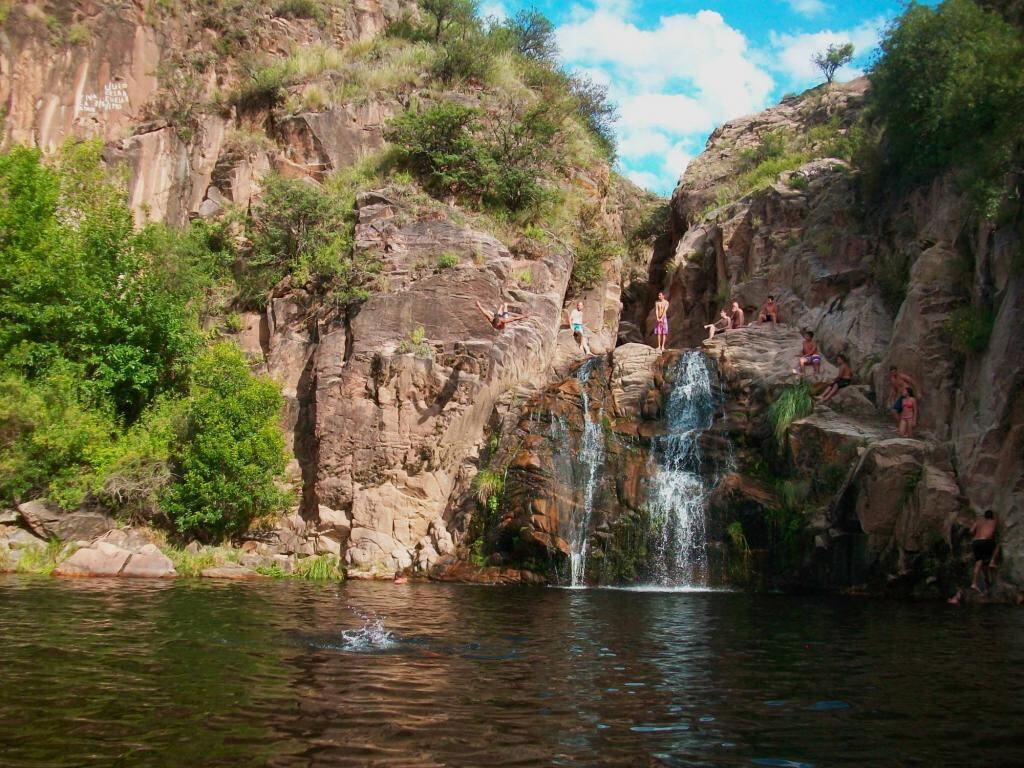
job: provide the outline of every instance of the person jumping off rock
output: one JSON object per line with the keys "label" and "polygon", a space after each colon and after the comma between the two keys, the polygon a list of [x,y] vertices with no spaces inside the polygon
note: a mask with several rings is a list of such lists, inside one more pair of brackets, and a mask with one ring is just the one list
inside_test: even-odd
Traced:
{"label": "person jumping off rock", "polygon": [[495,330],[499,331],[503,331],[507,324],[520,321],[528,318],[529,314],[510,314],[507,303],[502,303],[497,309],[492,312],[489,311],[477,300],[476,305],[480,312],[484,315]]}
{"label": "person jumping off rock", "polygon": [[669,307],[669,302],[665,297],[663,292],[659,292],[657,301],[655,305],[655,311],[656,321],[655,334],[657,341],[657,352],[664,353],[668,332],[668,318],[667,314]]}
{"label": "person jumping off rock", "polygon": [[576,304],[575,308],[570,314],[570,326],[575,340],[578,346],[584,354],[588,356],[592,355],[587,336],[588,336],[584,323],[583,314],[583,302],[581,301]]}

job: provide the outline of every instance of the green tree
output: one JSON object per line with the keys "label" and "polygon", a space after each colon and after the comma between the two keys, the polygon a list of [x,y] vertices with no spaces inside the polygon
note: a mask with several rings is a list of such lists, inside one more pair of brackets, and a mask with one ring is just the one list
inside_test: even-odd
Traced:
{"label": "green tree", "polygon": [[118,412],[132,421],[155,394],[173,386],[195,351],[199,340],[195,308],[190,302],[194,282],[180,280],[178,265],[168,263],[167,254],[148,249],[148,240],[135,234],[123,187],[109,180],[100,162],[101,144],[89,142],[67,146],[54,167],[44,165],[38,152],[17,147],[0,158],[0,357],[4,366],[32,377],[43,374],[50,366],[63,359],[77,366],[96,399],[111,398]]}
{"label": "green tree", "polygon": [[284,402],[278,386],[270,380],[253,375],[243,354],[231,343],[221,343],[210,348],[197,359],[192,375],[189,401],[185,416],[185,432],[173,448],[171,460],[176,482],[163,495],[163,507],[182,533],[194,534],[207,539],[219,539],[245,530],[253,519],[280,509],[288,500],[277,484],[286,466],[285,446],[278,422]]}
{"label": "green tree", "polygon": [[889,173],[908,183],[925,180],[939,170],[956,165],[965,170],[975,188],[1001,187],[1001,178],[1020,151],[1019,115],[1024,107],[1024,40],[1016,29],[996,13],[984,10],[970,0],[947,0],[936,8],[912,4],[889,29],[881,44],[882,54],[871,73],[870,103],[875,113],[884,121]]}
{"label": "green tree", "polygon": [[574,74],[569,79],[568,84],[569,92],[575,103],[575,110],[578,117],[597,140],[600,147],[609,161],[614,161],[616,154],[616,140],[613,127],[618,119],[617,109],[609,97],[607,86],[596,82],[587,75]]}
{"label": "green tree", "polygon": [[830,44],[825,51],[821,51],[812,55],[811,60],[822,72],[829,84],[833,82],[836,73],[839,69],[852,61],[855,50],[853,43],[840,44]]}
{"label": "green tree", "polygon": [[451,27],[457,25],[469,26],[476,23],[477,0],[419,0],[420,7],[428,13],[433,22],[433,38],[435,42],[440,42],[443,33]]}
{"label": "green tree", "polygon": [[515,50],[525,57],[538,61],[553,64],[557,59],[559,51],[555,38],[554,26],[551,21],[535,8],[519,11],[500,25],[500,28],[507,32]]}

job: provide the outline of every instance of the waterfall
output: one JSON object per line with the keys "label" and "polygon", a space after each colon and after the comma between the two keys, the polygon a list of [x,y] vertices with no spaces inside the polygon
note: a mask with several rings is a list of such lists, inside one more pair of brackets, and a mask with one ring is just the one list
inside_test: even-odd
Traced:
{"label": "waterfall", "polygon": [[705,583],[707,574],[705,511],[708,489],[702,471],[701,434],[711,426],[715,411],[711,369],[707,358],[701,352],[689,351],[682,355],[671,372],[674,383],[665,411],[666,433],[654,439],[651,459],[653,466],[649,505],[654,532],[649,562],[654,579],[661,584],[693,586]]}
{"label": "waterfall", "polygon": [[580,586],[584,584],[585,570],[590,525],[597,488],[599,471],[604,461],[603,411],[599,410],[595,420],[590,411],[589,395],[586,386],[597,361],[594,357],[580,366],[575,375],[580,384],[584,427],[576,458],[576,464],[582,471],[583,500],[581,505],[574,505],[568,540],[570,551],[570,586]]}

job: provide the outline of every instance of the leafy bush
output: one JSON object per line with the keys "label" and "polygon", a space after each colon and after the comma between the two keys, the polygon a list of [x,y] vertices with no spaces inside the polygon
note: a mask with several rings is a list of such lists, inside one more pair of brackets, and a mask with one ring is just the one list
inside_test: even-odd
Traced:
{"label": "leafy bush", "polygon": [[458,265],[460,261],[459,256],[452,252],[445,252],[438,256],[436,263],[438,269],[443,270],[452,268]]}
{"label": "leafy bush", "polygon": [[504,489],[504,479],[501,473],[490,469],[483,469],[473,478],[473,488],[475,496],[481,506],[493,512],[497,507]]}
{"label": "leafy bush", "polygon": [[287,503],[287,497],[275,483],[283,474],[286,461],[283,437],[277,425],[283,402],[278,386],[270,380],[253,376],[244,355],[228,342],[211,347],[197,359],[192,375],[184,432],[171,451],[176,482],[163,495],[163,506],[180,531],[214,539],[244,531],[253,519],[280,509]]}
{"label": "leafy bush", "polygon": [[910,271],[913,261],[912,256],[906,251],[894,250],[896,251],[881,251],[876,255],[873,268],[874,279],[880,290],[883,300],[888,308],[895,314],[899,309],[905,299],[910,277]]}
{"label": "leafy bush", "polygon": [[446,40],[442,49],[442,54],[434,66],[434,73],[443,83],[470,82],[481,82],[487,79],[493,65],[493,58],[484,48],[486,41],[481,35],[475,34]]}
{"label": "leafy bush", "polygon": [[273,10],[274,15],[279,17],[309,19],[322,24],[326,21],[325,10],[319,0],[278,0],[274,3]]}
{"label": "leafy bush", "polygon": [[946,330],[950,337],[953,350],[965,356],[980,354],[987,349],[995,321],[995,314],[987,308],[968,305],[957,308],[953,311],[946,323]]}
{"label": "leafy bush", "polygon": [[813,401],[810,389],[806,381],[783,388],[776,399],[771,404],[768,411],[768,418],[774,435],[780,448],[785,445],[787,434],[792,423],[810,414],[813,409]]}
{"label": "leafy bush", "polygon": [[889,174],[904,183],[917,183],[950,166],[961,166],[975,189],[1001,185],[1001,175],[1012,166],[1014,152],[1019,152],[1019,116],[1024,106],[1024,37],[998,14],[983,9],[971,0],[945,0],[937,8],[912,3],[888,30],[881,44],[882,54],[871,73],[870,105],[886,124],[887,162]]}

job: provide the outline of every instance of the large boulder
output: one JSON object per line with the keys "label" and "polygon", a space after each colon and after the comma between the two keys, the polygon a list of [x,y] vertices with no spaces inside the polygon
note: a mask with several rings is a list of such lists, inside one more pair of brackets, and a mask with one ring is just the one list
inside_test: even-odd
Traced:
{"label": "large boulder", "polygon": [[93,547],[79,549],[63,562],[59,564],[53,572],[54,576],[71,577],[116,577],[120,575],[132,554],[128,551],[107,542],[102,542]]}
{"label": "large boulder", "polygon": [[146,544],[140,550],[132,555],[119,575],[126,577],[151,578],[174,578],[177,574],[173,562],[166,556],[154,544]]}
{"label": "large boulder", "polygon": [[24,523],[30,530],[41,538],[65,541],[91,540],[115,527],[117,522],[102,512],[83,509],[68,512],[61,509],[56,505],[45,500],[33,500],[19,505],[18,509]]}

